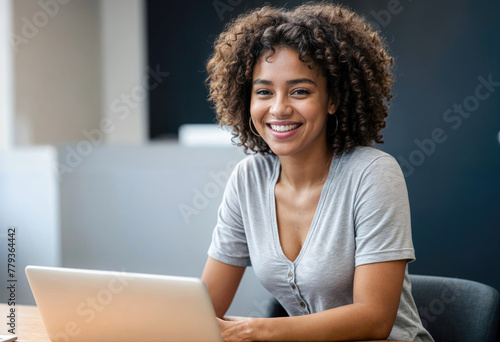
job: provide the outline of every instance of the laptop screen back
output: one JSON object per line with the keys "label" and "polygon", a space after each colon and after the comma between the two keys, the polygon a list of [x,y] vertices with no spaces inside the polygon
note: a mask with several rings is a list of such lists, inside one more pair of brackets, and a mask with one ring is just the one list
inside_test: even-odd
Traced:
{"label": "laptop screen back", "polygon": [[214,310],[207,291],[201,279],[183,277],[152,275],[134,273],[84,270],[63,268],[28,266],[26,272],[34,296],[49,337],[54,342],[119,342],[129,342],[142,340],[151,341],[222,341]]}

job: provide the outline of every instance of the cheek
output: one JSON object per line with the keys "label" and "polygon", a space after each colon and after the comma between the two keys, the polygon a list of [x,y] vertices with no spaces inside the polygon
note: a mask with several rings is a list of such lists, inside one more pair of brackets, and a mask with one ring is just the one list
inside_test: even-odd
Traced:
{"label": "cheek", "polygon": [[328,108],[325,106],[317,105],[319,104],[315,103],[309,106],[305,106],[303,109],[303,113],[309,117],[307,118],[321,120],[325,119],[328,114]]}
{"label": "cheek", "polygon": [[260,103],[251,101],[250,106],[250,113],[253,119],[254,118],[259,118],[263,116],[265,112],[265,106],[264,106]]}

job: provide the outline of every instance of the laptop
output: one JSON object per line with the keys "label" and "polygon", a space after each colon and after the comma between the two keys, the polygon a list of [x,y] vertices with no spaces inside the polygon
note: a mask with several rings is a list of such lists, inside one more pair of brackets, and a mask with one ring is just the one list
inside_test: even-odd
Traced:
{"label": "laptop", "polygon": [[51,342],[98,342],[177,341],[197,341],[218,342],[222,340],[214,309],[210,297],[202,280],[197,278],[105,271],[88,270],[54,267],[26,266],[27,277],[41,316]]}

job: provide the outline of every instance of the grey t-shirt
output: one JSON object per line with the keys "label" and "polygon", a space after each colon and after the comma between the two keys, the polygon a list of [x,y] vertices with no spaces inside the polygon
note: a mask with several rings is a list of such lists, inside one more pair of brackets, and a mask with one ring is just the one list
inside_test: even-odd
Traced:
{"label": "grey t-shirt", "polygon": [[[358,147],[353,151],[333,159],[305,242],[295,261],[291,262],[282,251],[278,234],[274,191],[280,169],[279,157],[272,155],[255,155],[244,159],[236,166],[229,179],[218,214],[218,220],[208,254],[211,258],[236,266],[252,266],[260,282],[280,303],[290,315],[301,315],[313,313],[353,303],[353,284],[355,267],[363,264],[404,259],[414,261],[415,257],[411,234],[409,202],[405,182],[400,168],[394,158],[384,152],[368,147]],[[411,292],[411,284],[406,270],[400,303],[395,323],[389,338],[414,341],[434,341],[422,325]]]}

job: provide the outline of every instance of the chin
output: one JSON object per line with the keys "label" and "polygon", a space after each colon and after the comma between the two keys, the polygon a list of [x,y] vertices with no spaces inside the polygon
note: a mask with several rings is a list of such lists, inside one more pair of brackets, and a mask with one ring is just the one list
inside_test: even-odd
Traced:
{"label": "chin", "polygon": [[300,151],[297,151],[299,150],[288,148],[278,147],[274,147],[270,146],[270,148],[274,154],[275,154],[280,157],[283,157],[290,156]]}

